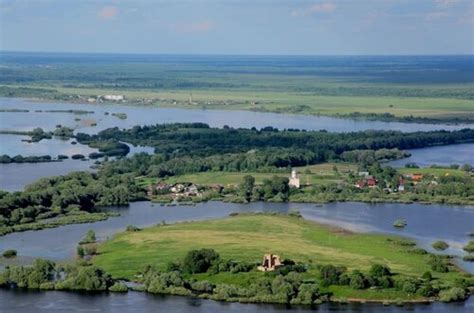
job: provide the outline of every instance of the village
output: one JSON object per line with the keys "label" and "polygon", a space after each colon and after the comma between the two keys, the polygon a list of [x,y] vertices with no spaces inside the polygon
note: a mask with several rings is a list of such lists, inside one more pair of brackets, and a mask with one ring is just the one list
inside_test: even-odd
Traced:
{"label": "village", "polygon": [[[309,193],[316,188],[333,185],[340,191],[346,190],[356,194],[374,191],[383,194],[393,195],[414,192],[419,189],[436,187],[444,181],[451,179],[449,170],[443,171],[438,168],[435,174],[417,172],[416,169],[402,169],[396,170],[390,167],[378,167],[357,171],[353,168],[339,171],[335,165],[332,170],[332,177],[330,172],[304,170],[304,168],[292,169],[290,175],[278,174],[278,176],[287,187],[289,194],[304,194]],[[160,202],[204,201],[214,198],[226,198],[232,201],[239,201],[235,196],[241,194],[242,184],[242,173],[235,173],[238,178],[231,182],[221,180],[219,175],[215,175],[215,179],[199,179],[200,173],[194,178],[185,176],[181,181],[178,176],[172,180],[162,179],[147,185],[147,195],[150,199]],[[257,180],[252,188],[257,189],[262,188],[263,181],[259,173],[255,173]],[[227,176],[233,176],[230,172]],[[200,176],[208,175],[204,173]]]}

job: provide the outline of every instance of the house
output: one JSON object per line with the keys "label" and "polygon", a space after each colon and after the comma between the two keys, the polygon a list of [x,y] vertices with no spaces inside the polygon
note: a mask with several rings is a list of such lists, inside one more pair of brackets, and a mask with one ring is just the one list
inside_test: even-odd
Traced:
{"label": "house", "polygon": [[101,98],[104,100],[109,101],[124,101],[125,99],[126,98],[122,95],[105,95]]}
{"label": "house", "polygon": [[289,184],[288,182],[289,187],[300,188],[300,178],[297,174],[296,170],[293,169],[291,173],[291,175],[289,179]]}
{"label": "house", "polygon": [[377,185],[377,181],[376,179],[372,177],[373,178],[368,178],[366,179],[367,185],[370,188],[375,188]]}
{"label": "house", "polygon": [[411,177],[413,181],[418,182],[420,182],[423,178],[423,174],[419,173],[413,173]]}
{"label": "house", "polygon": [[270,254],[265,254],[263,258],[262,265],[257,268],[259,270],[265,272],[269,271],[273,271],[279,267],[283,265],[278,255]]}
{"label": "house", "polygon": [[364,180],[360,180],[356,182],[354,186],[357,188],[361,189],[365,187],[366,185],[366,181]]}
{"label": "house", "polygon": [[362,189],[366,187],[373,188],[377,187],[377,179],[371,176],[368,176],[365,178],[357,181],[354,186],[357,188]]}
{"label": "house", "polygon": [[364,177],[368,177],[370,175],[368,171],[359,171],[358,174],[358,176]]}
{"label": "house", "polygon": [[159,183],[155,185],[152,185],[148,186],[147,191],[147,195],[150,196],[156,195],[159,194],[165,194],[169,192],[170,190],[170,185],[162,182]]}
{"label": "house", "polygon": [[210,185],[209,188],[213,191],[220,193],[221,193],[224,188],[224,186],[220,184],[212,184],[214,185]]}
{"label": "house", "polygon": [[405,191],[405,182],[403,178],[401,177],[400,176],[398,187],[398,191],[401,192]]}

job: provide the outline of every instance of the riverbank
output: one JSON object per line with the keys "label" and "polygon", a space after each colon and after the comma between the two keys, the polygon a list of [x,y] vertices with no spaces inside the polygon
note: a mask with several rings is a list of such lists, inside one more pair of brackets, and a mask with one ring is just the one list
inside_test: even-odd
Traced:
{"label": "riverbank", "polygon": [[[145,94],[137,91],[121,90],[120,94],[126,95],[126,102],[101,102],[101,104],[112,104],[118,107],[126,105],[131,106],[153,108],[175,108],[193,110],[208,110],[245,111],[291,115],[297,114],[302,115],[327,117],[358,121],[369,121],[431,124],[470,125],[474,124],[474,114],[470,110],[471,101],[449,99],[449,102],[458,101],[467,103],[457,105],[462,113],[453,114],[448,111],[439,111],[439,105],[433,106],[433,109],[426,108],[420,116],[419,110],[412,109],[409,104],[415,105],[419,102],[424,108],[428,102],[438,102],[443,99],[443,106],[447,99],[430,98],[412,99],[389,97],[341,97],[335,96],[325,97],[312,95],[310,100],[304,100],[304,105],[276,104],[282,97],[286,99],[289,95],[281,94],[271,94],[269,98],[255,105],[249,99],[245,100],[245,94],[237,94],[235,99],[231,98],[227,99],[228,93],[222,94],[218,92],[205,93],[195,90],[190,92],[202,99],[198,102],[189,103],[189,91],[172,90],[163,92],[149,92]],[[91,104],[83,93],[88,91],[92,97],[100,94],[117,93],[117,90],[72,88],[65,88],[57,87],[56,92],[50,95],[46,93],[39,97],[32,97],[27,93],[0,94],[3,97],[21,98],[27,100],[46,102],[56,102],[82,104]],[[377,103],[377,106],[384,107],[384,103],[398,103],[405,107],[401,110],[396,110],[377,108],[367,109],[367,103]],[[295,95],[296,101],[292,99],[297,103],[301,101],[300,96]],[[221,96],[223,100],[216,100],[216,94]],[[287,102],[293,102],[290,97]],[[352,107],[346,103],[353,103]],[[69,110],[72,114],[75,110]],[[316,108],[313,103],[317,103]]]}

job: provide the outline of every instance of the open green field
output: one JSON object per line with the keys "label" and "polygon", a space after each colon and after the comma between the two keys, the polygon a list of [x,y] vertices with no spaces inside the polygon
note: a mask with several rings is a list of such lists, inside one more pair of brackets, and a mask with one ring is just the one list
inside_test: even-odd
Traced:
{"label": "open green field", "polygon": [[[94,96],[108,94],[122,94],[126,96],[129,104],[138,105],[144,100],[150,100],[153,105],[159,107],[175,107],[193,109],[249,110],[269,112],[335,116],[347,116],[356,112],[364,114],[383,114],[388,113],[398,118],[411,116],[415,117],[445,120],[460,118],[465,119],[474,119],[474,100],[451,98],[419,97],[373,96],[354,96],[320,95],[316,93],[303,93],[266,91],[204,90],[198,90],[194,89],[157,91],[143,90],[121,90],[102,88],[67,88],[59,86],[34,86],[27,86],[42,89],[52,89],[58,91],[58,97],[64,97],[72,95]],[[190,94],[192,94],[194,104],[189,103]]]}
{"label": "open green field", "polygon": [[[164,270],[168,263],[182,259],[190,249],[213,248],[224,258],[239,261],[258,262],[266,252],[277,254],[282,257],[309,264],[329,264],[345,266],[349,269],[359,269],[365,271],[373,264],[387,264],[394,273],[418,277],[431,268],[427,263],[426,256],[412,252],[413,247],[405,244],[407,240],[391,236],[354,233],[293,217],[278,215],[249,214],[220,219],[152,227],[138,232],[119,234],[99,246],[98,254],[92,261],[117,278],[134,279],[134,275],[146,265],[152,265]],[[196,278],[209,280],[216,283],[227,283],[244,285],[251,279],[257,278],[264,273],[251,271],[253,272],[234,274],[229,273],[209,274],[197,274]],[[361,297],[364,293],[343,287],[333,287],[339,296]],[[447,273],[434,273],[435,277],[447,282],[461,276],[459,272],[454,271]],[[316,270],[309,270],[306,278],[316,278]]]}
{"label": "open green field", "polygon": [[[254,176],[256,184],[262,184],[265,179],[270,179],[275,176],[284,177],[289,177],[291,173],[283,173],[279,172],[275,173],[245,172],[202,172],[200,173],[188,174],[168,177],[163,181],[170,184],[181,182],[190,182],[201,185],[209,185],[220,184],[225,186],[230,185],[237,185],[242,182],[244,176],[249,175]],[[357,168],[356,164],[342,163],[325,163],[321,164],[296,168],[301,180],[301,184],[306,185],[313,185],[324,184],[341,181],[341,176],[350,171],[356,172]],[[144,177],[138,177],[138,183],[142,186],[147,186],[153,183],[157,183],[159,179]],[[338,173],[333,170],[333,166],[337,167]]]}
{"label": "open green field", "polygon": [[448,176],[462,177],[466,176],[471,175],[471,174],[461,170],[456,169],[440,168],[399,168],[398,171],[402,174],[407,174],[420,173],[424,175],[432,175],[439,178],[439,177]]}
{"label": "open green field", "polygon": [[473,56],[415,56],[359,56],[333,57],[303,56],[199,56],[101,55],[61,54],[58,62],[58,56],[45,53],[27,54],[7,52],[0,61],[0,75],[3,79],[0,85],[0,96],[21,97],[84,102],[87,98],[108,94],[124,94],[131,105],[149,105],[170,107],[266,111],[271,112],[322,115],[389,120],[470,122],[474,121]]}

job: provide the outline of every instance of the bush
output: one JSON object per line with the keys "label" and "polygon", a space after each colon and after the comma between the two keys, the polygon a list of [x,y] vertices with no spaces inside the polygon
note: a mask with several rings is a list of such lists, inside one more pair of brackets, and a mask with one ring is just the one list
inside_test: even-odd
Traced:
{"label": "bush", "polygon": [[141,231],[141,228],[137,227],[133,225],[129,225],[126,227],[126,231],[129,232],[136,232]]}
{"label": "bush", "polygon": [[417,291],[418,294],[424,297],[432,297],[436,295],[436,291],[430,283],[426,283],[426,284],[421,285]]}
{"label": "bush", "polygon": [[12,249],[7,249],[9,250],[5,250],[2,255],[3,255],[4,258],[13,258],[17,256],[17,251]]}
{"label": "bush", "polygon": [[474,255],[467,255],[463,257],[463,261],[468,262],[474,262]]}
{"label": "bush", "polygon": [[397,279],[395,282],[395,288],[401,291],[411,294],[415,294],[417,291],[419,284],[419,283],[416,279],[409,277],[404,277]]}
{"label": "bush", "polygon": [[441,241],[437,241],[433,243],[432,246],[434,249],[442,251],[443,250],[447,250],[445,249],[449,248],[449,244],[445,243],[447,242]]}
{"label": "bush", "polygon": [[424,274],[423,272],[422,279],[429,281],[431,281],[433,279],[432,274],[430,271],[426,271]]}
{"label": "bush", "polygon": [[393,226],[399,228],[403,228],[407,226],[407,224],[406,220],[400,219],[396,220],[393,224]]}
{"label": "bush", "polygon": [[296,299],[298,303],[303,304],[313,304],[315,300],[319,298],[320,295],[318,286],[314,284],[301,284],[298,289],[298,293]]}
{"label": "bush", "polygon": [[183,261],[182,270],[188,273],[203,273],[207,271],[219,258],[219,254],[212,249],[202,249],[200,250],[192,250],[188,252]]}
{"label": "bush", "polygon": [[246,294],[245,290],[239,288],[233,285],[222,284],[218,284],[215,288],[213,292],[217,299],[222,300],[227,300],[233,298],[244,296],[246,296]]}
{"label": "bush", "polygon": [[320,269],[320,273],[322,281],[322,284],[325,286],[335,285],[339,284],[339,280],[342,273],[343,274],[346,270],[346,268],[342,267],[338,267],[331,265],[322,265]]}
{"label": "bush", "polygon": [[369,272],[370,276],[375,277],[391,276],[391,272],[389,267],[385,265],[377,264],[373,264]]}
{"label": "bush", "polygon": [[350,275],[350,283],[349,285],[354,289],[363,289],[367,287],[367,283],[365,278],[363,274],[359,271],[355,270]]}
{"label": "bush", "polygon": [[439,294],[440,301],[446,302],[461,301],[466,299],[467,295],[464,289],[463,289],[459,287],[453,287],[451,288],[446,290],[442,290]]}
{"label": "bush", "polygon": [[202,293],[212,293],[215,287],[215,285],[207,281],[194,281],[196,282],[192,282],[190,286],[192,290]]}
{"label": "bush", "polygon": [[95,233],[93,230],[88,230],[88,231],[84,237],[79,243],[80,244],[85,244],[94,243],[96,242],[96,238]]}
{"label": "bush", "polygon": [[128,288],[124,283],[116,282],[110,288],[109,286],[109,291],[114,292],[128,292]]}
{"label": "bush", "polygon": [[275,301],[282,303],[288,303],[295,294],[295,291],[291,283],[290,283],[286,280],[285,280],[284,276],[278,275],[273,280],[271,284],[271,286],[272,294],[276,297]]}
{"label": "bush", "polygon": [[432,270],[437,272],[444,273],[449,272],[449,269],[446,263],[446,259],[441,256],[437,255],[430,255],[428,260],[428,264],[430,265]]}
{"label": "bush", "polygon": [[467,245],[462,248],[467,252],[472,253],[474,252],[474,240],[471,240]]}

